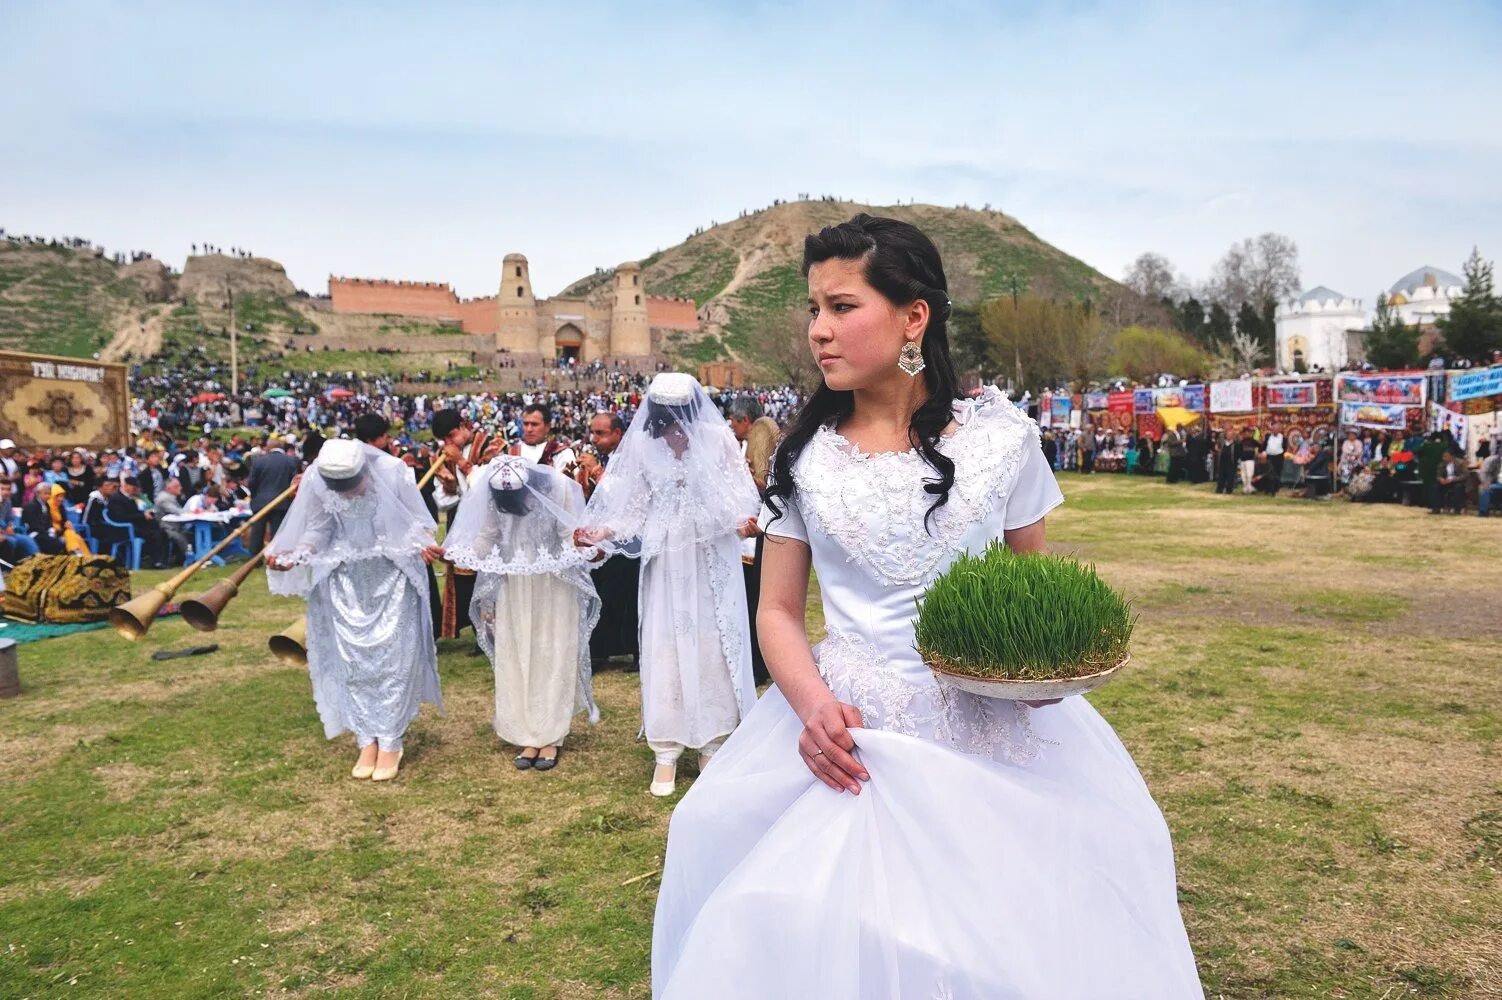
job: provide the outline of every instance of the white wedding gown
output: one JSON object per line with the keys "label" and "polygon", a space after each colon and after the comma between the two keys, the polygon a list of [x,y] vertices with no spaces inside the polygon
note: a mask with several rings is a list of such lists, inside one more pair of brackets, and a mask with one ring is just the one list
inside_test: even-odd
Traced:
{"label": "white wedding gown", "polygon": [[916,452],[865,456],[829,428],[816,433],[795,465],[796,504],[767,531],[810,544],[829,635],[815,650],[821,672],[838,698],[861,709],[866,728],[851,731],[870,777],[859,796],[834,791],[811,776],[796,750],[801,723],[775,686],[759,701],[673,813],[654,929],[653,992],[659,1000],[801,998],[824,1000],[1173,1000],[1203,996],[1178,907],[1170,832],[1134,764],[1108,723],[1080,696],[1040,709],[975,697],[938,685],[913,648],[914,600],[957,554],[1038,520],[1062,499],[1030,422],[993,388],[979,400],[956,405],[958,428],[939,446],[957,465],[949,501],[923,525],[932,497],[921,488],[935,473]]}

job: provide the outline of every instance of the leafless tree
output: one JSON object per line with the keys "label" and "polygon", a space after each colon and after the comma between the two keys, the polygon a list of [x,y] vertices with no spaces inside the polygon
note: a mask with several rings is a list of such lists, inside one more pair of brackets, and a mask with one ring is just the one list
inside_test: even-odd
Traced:
{"label": "leafless tree", "polygon": [[1297,247],[1293,240],[1280,234],[1268,232],[1232,245],[1214,268],[1205,290],[1207,300],[1221,305],[1234,315],[1242,303],[1249,303],[1261,310],[1268,302],[1276,302],[1297,292],[1301,286]]}
{"label": "leafless tree", "polygon": [[1179,288],[1170,262],[1162,255],[1152,252],[1143,252],[1127,269],[1122,284],[1149,302],[1158,303],[1164,298],[1175,298]]}

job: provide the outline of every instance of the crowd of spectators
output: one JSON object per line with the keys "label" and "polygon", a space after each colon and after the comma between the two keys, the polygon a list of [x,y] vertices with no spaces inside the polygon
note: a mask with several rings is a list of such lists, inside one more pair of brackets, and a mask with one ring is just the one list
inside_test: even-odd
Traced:
{"label": "crowd of spectators", "polygon": [[[141,539],[140,566],[161,567],[179,564],[190,555],[192,540],[185,519],[254,507],[258,459],[286,449],[305,461],[325,438],[353,435],[357,418],[376,413],[390,424],[393,450],[415,466],[426,466],[432,450],[431,425],[435,412],[452,408],[466,421],[507,442],[521,441],[523,410],[541,404],[549,414],[550,433],[583,451],[591,417],[606,412],[629,424],[651,376],[602,366],[585,369],[596,388],[400,394],[391,378],[339,373],[246,372],[238,394],[232,393],[213,365],[186,363],[150,374],[137,367],[132,376],[131,445],[123,449],[20,450],[10,441],[0,441],[0,562],[11,565],[37,554],[70,551],[123,554],[122,540]],[[785,423],[801,400],[789,386],[741,390],[740,396],[753,396],[772,418]],[[727,392],[718,396],[723,407],[738,395]]]}
{"label": "crowd of spectators", "polygon": [[1351,428],[1337,441],[1334,427],[1319,427],[1308,433],[1298,429],[1243,427],[1237,432],[1208,432],[1198,424],[1165,430],[1161,438],[1099,428],[1044,430],[1043,450],[1057,471],[1106,472],[1162,477],[1166,483],[1215,484],[1216,493],[1290,495],[1314,499],[1343,495],[1353,502],[1423,504],[1433,513],[1460,513],[1474,506],[1480,516],[1487,517],[1501,492],[1502,450],[1495,439],[1482,440],[1473,461],[1448,430],[1422,433]]}

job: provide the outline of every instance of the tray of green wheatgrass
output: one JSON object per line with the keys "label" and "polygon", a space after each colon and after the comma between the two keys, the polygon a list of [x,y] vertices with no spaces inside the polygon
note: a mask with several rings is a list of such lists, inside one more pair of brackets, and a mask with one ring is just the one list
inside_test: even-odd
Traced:
{"label": "tray of green wheatgrass", "polygon": [[1039,553],[1015,554],[995,540],[980,553],[960,555],[917,599],[916,645],[921,657],[941,681],[980,697],[1033,701],[1051,700],[1093,691],[1113,679],[1130,659],[1128,646],[1136,620],[1128,601],[1102,580],[1093,568],[1071,558]]}

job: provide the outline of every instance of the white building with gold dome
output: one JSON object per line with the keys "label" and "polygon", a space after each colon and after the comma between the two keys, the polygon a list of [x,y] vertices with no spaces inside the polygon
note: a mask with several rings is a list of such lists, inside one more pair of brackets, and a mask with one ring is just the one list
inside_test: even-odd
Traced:
{"label": "white building with gold dome", "polygon": [[[1276,365],[1284,371],[1313,370],[1335,371],[1365,360],[1363,338],[1372,318],[1360,299],[1353,299],[1325,286],[1318,286],[1279,304],[1276,311]],[[1384,293],[1397,318],[1409,325],[1430,328],[1450,311],[1452,301],[1463,293],[1464,279],[1437,267],[1423,266],[1398,279]]]}
{"label": "white building with gold dome", "polygon": [[1464,289],[1464,280],[1450,272],[1430,266],[1424,266],[1413,271],[1398,280],[1387,291],[1388,302],[1402,321],[1409,325],[1432,326],[1436,320],[1449,313],[1452,300],[1461,296]]}

